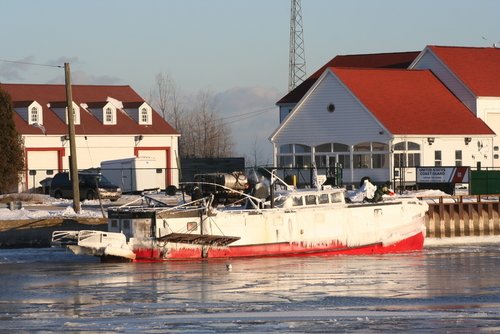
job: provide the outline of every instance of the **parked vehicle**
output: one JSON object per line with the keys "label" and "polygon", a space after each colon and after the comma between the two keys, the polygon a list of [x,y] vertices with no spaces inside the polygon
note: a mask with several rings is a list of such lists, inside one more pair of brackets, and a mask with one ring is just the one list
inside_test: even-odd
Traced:
{"label": "parked vehicle", "polygon": [[156,189],[165,189],[165,174],[164,169],[158,167],[158,163],[154,157],[132,157],[128,158],[111,160],[101,162],[101,171],[102,175],[107,177],[111,182],[117,185],[121,188],[123,193],[138,193],[149,190]]}
{"label": "parked vehicle", "polygon": [[[92,200],[100,198],[103,199],[109,199],[112,201],[117,201],[122,195],[121,188],[110,182],[107,178],[102,175],[94,173],[79,173],[79,182],[80,200]],[[71,199],[73,198],[73,191],[72,182],[70,179],[68,172],[60,172],[53,177],[50,187],[49,193],[51,197]]]}

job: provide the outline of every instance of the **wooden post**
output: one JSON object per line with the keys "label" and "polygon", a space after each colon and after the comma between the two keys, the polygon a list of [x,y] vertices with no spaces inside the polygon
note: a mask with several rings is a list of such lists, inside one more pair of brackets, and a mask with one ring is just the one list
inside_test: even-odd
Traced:
{"label": "wooden post", "polygon": [[76,152],[75,138],[74,117],[72,95],[70,76],[70,70],[69,63],[64,63],[65,75],[66,98],[67,106],[68,128],[69,141],[70,145],[70,159],[69,163],[70,171],[70,177],[72,181],[73,195],[73,207],[75,212],[80,212],[80,198],[79,183]]}

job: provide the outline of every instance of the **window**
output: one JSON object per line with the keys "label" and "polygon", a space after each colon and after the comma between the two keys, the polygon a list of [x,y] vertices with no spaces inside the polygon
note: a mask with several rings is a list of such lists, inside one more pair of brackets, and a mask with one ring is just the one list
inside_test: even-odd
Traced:
{"label": "window", "polygon": [[294,146],[295,160],[295,166],[298,167],[307,167],[311,166],[311,147],[306,145],[299,144],[295,144]]}
{"label": "window", "polygon": [[292,108],[280,108],[280,123],[284,122],[283,121],[286,117],[292,110]]}
{"label": "window", "polygon": [[353,156],[353,160],[354,168],[370,168],[370,155],[368,154],[354,154]]}
{"label": "window", "polygon": [[30,120],[31,124],[38,123],[39,123],[39,115],[37,107],[32,107],[30,113]]}
{"label": "window", "polygon": [[316,195],[306,195],[305,198],[306,205],[316,205]]}
{"label": "window", "polygon": [[293,153],[293,144],[285,144],[280,146],[279,151],[281,154],[286,153],[291,154],[289,153]]}
{"label": "window", "polygon": [[460,150],[455,150],[455,166],[462,166],[462,151]]}
{"label": "window", "polygon": [[318,153],[322,153],[323,152],[328,153],[332,152],[332,145],[329,143],[325,144],[322,144],[315,147],[315,151]]}
{"label": "window", "polygon": [[388,163],[387,154],[373,154],[372,157],[372,168],[386,168],[388,167]]}
{"label": "window", "polygon": [[312,166],[311,165],[311,156],[309,155],[296,155],[295,158],[295,167],[299,167],[299,168]]}
{"label": "window", "polygon": [[141,111],[141,122],[145,124],[149,123],[149,121],[148,112],[146,108],[142,108]]}
{"label": "window", "polygon": [[293,157],[291,156],[280,156],[279,159],[279,166],[284,167],[292,167],[293,163]]}
{"label": "window", "polygon": [[298,144],[286,144],[280,146],[278,155],[279,165],[281,167],[307,167],[311,166],[311,147],[306,145]]}
{"label": "window", "polygon": [[130,220],[123,220],[122,225],[123,229],[125,230],[129,230],[130,228]]}
{"label": "window", "polygon": [[442,166],[442,156],[441,151],[436,151],[434,152],[435,158],[434,157],[435,162],[435,166],[440,167],[438,166]]}
{"label": "window", "polygon": [[383,143],[375,142],[366,142],[355,145],[353,149],[354,153],[353,156],[353,160],[354,168],[388,168],[388,145]]}
{"label": "window", "polygon": [[334,203],[338,203],[342,202],[342,193],[332,193],[330,194],[331,198],[331,202]]}
{"label": "window", "polygon": [[394,167],[415,167],[420,166],[420,145],[416,143],[412,142],[408,142],[404,141],[394,145]]}
{"label": "window", "polygon": [[108,123],[113,123],[113,114],[112,109],[108,107],[107,109],[106,107],[105,114],[105,122]]}
{"label": "window", "polygon": [[329,199],[328,194],[320,194],[318,198],[318,203],[321,204],[325,204],[329,203]]}
{"label": "window", "polygon": [[349,154],[339,154],[338,157],[338,163],[344,168],[351,168],[350,158]]}
{"label": "window", "polygon": [[292,199],[292,206],[302,206],[302,196],[293,196]]}
{"label": "window", "polygon": [[295,153],[310,153],[311,151],[311,147],[309,146],[304,145],[300,144],[295,144]]}
{"label": "window", "polygon": [[350,168],[350,161],[349,146],[339,143],[325,143],[315,147],[315,160],[317,168],[324,168],[326,167],[331,168],[336,167],[337,162],[344,168]]}

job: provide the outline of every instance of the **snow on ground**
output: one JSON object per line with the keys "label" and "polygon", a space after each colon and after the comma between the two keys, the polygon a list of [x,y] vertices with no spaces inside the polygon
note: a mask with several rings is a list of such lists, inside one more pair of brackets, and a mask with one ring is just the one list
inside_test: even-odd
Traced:
{"label": "snow on ground", "polygon": [[[47,195],[37,194],[27,196],[23,196],[19,198],[22,203],[22,208],[11,210],[4,203],[0,209],[0,220],[25,220],[36,219],[59,218],[61,217],[70,218],[78,217],[83,218],[101,218],[103,217],[99,200],[84,200],[81,204],[81,209],[79,213],[76,213],[73,208],[73,201],[66,199],[56,199]],[[108,200],[103,200],[102,204],[104,208],[111,206],[120,206],[134,201],[139,199],[140,195],[125,195],[114,203]],[[10,196],[16,201],[13,195],[0,196],[0,201],[3,197]]]}

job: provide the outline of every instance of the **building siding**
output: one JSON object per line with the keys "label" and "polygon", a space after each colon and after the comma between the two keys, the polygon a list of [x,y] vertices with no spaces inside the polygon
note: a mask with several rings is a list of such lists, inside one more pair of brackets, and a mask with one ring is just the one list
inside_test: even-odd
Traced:
{"label": "building siding", "polygon": [[[278,145],[297,143],[311,146],[315,146],[325,143],[337,142],[350,145],[368,141],[375,141],[384,142],[388,140],[388,136],[378,134],[384,130],[359,102],[339,81],[332,73],[327,73],[321,80],[316,87],[304,101],[299,103],[285,126],[278,132],[273,141]],[[335,111],[331,113],[327,111],[327,106],[331,103],[335,104]],[[315,135],[304,135],[306,133]]]}

